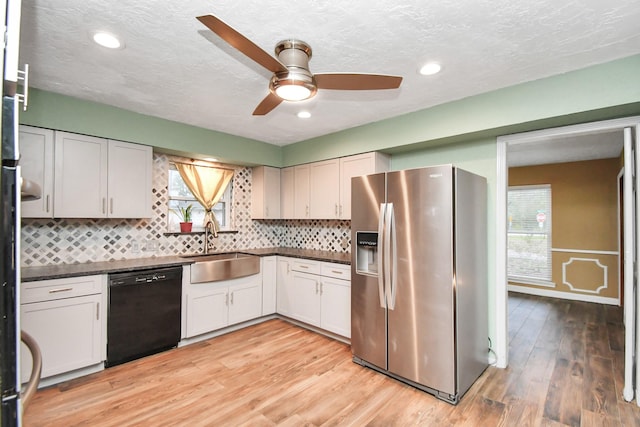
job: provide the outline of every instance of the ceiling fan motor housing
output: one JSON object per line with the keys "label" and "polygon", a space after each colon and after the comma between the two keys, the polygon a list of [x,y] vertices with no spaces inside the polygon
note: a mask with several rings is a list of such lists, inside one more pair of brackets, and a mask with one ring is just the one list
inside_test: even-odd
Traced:
{"label": "ceiling fan motor housing", "polygon": [[[312,51],[309,45],[302,41],[289,39],[281,41],[276,45],[275,52],[280,62],[286,66],[288,70],[284,72],[276,72],[271,79],[269,87],[272,93],[282,97],[282,93],[280,89],[287,86],[298,86],[300,91],[303,95],[297,96],[301,99],[287,99],[290,100],[301,100],[313,97],[317,91],[317,85],[314,77],[309,68],[309,61],[312,55]],[[306,88],[308,92],[304,91],[303,88]]]}

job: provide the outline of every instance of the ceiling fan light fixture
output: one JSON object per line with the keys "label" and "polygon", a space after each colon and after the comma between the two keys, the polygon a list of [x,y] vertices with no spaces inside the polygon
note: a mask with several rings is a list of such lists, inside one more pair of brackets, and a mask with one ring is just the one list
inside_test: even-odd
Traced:
{"label": "ceiling fan light fixture", "polygon": [[289,101],[300,101],[308,99],[314,96],[317,92],[317,88],[312,77],[293,73],[289,73],[284,77],[279,77],[278,75],[274,75],[270,82],[270,89],[275,95],[284,100]]}
{"label": "ceiling fan light fixture", "polygon": [[273,73],[269,85],[269,93],[258,105],[253,112],[253,116],[264,116],[284,101],[302,101],[313,97],[318,89],[349,90],[374,90],[397,89],[402,81],[402,77],[398,76],[364,73],[325,73],[314,75],[309,68],[309,61],[312,56],[312,48],[306,43],[297,39],[288,39],[280,41],[275,47],[275,57],[265,51],[242,34],[214,15],[210,14],[196,17],[198,20],[230,45],[267,70]]}
{"label": "ceiling fan light fixture", "polygon": [[275,88],[275,92],[277,96],[284,100],[291,101],[299,101],[307,99],[311,96],[311,91],[307,87],[299,85],[285,84],[287,85],[282,85]]}

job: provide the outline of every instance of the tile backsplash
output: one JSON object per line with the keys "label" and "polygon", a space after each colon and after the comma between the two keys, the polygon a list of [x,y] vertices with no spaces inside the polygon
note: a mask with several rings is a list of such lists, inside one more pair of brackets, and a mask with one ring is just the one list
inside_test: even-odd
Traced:
{"label": "tile backsplash", "polygon": [[[203,250],[204,233],[184,234],[167,234],[168,171],[169,161],[167,155],[154,153],[153,180],[153,217],[145,219],[23,219],[21,237],[21,266],[35,266],[102,261],[196,253]],[[229,251],[243,249],[273,247],[277,246],[307,249],[350,252],[350,221],[326,220],[251,220],[251,168],[237,167],[233,179],[232,213],[235,232],[223,232],[213,240],[215,251]]]}

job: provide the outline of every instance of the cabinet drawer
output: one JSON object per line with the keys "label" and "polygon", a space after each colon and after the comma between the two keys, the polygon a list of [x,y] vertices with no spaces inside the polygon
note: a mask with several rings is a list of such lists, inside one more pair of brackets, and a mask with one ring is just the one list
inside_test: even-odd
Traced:
{"label": "cabinet drawer", "polygon": [[93,276],[86,276],[58,279],[46,280],[23,283],[21,289],[21,304],[47,301],[101,293],[102,275],[95,275]]}
{"label": "cabinet drawer", "polygon": [[323,263],[321,266],[321,275],[324,276],[340,279],[349,280],[351,279],[351,269],[350,265],[339,264],[331,263]]}
{"label": "cabinet drawer", "polygon": [[293,259],[291,262],[291,270],[295,271],[304,272],[312,274],[320,274],[320,264],[319,262],[297,259]]}

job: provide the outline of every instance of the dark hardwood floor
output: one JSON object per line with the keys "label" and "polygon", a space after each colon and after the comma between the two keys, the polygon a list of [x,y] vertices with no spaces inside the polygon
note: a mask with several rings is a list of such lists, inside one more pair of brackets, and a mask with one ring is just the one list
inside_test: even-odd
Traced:
{"label": "dark hardwood floor", "polygon": [[640,426],[640,408],[622,399],[623,375],[623,341],[622,310],[616,307],[513,294],[509,297],[510,366],[506,369],[489,367],[456,407],[353,363],[348,346],[280,320],[273,320],[210,340],[135,361],[37,392],[24,417],[25,426],[422,426]]}

